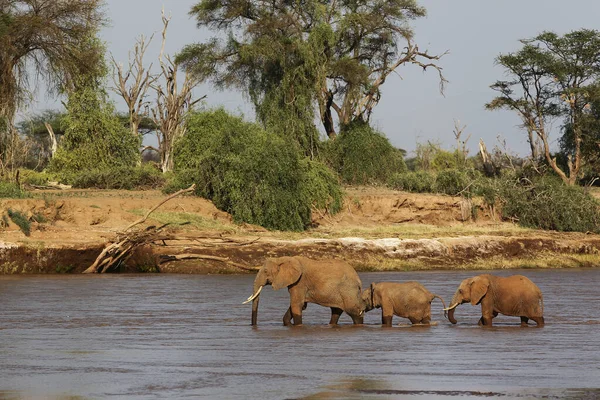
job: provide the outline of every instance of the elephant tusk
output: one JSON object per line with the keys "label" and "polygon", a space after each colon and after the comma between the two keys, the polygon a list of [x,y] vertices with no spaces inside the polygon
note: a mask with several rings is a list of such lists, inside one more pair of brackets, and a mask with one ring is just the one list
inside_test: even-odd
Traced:
{"label": "elephant tusk", "polygon": [[264,286],[260,286],[256,293],[251,296],[245,301],[241,304],[247,304],[254,300],[257,296],[258,297],[263,287]]}
{"label": "elephant tusk", "polygon": [[443,309],[443,311],[449,311],[457,307],[458,305],[458,303],[455,304],[447,308]]}

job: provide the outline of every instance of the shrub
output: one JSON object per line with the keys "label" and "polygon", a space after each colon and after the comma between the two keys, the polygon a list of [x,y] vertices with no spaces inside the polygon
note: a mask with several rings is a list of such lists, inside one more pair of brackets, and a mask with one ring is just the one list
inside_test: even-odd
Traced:
{"label": "shrub", "polygon": [[565,186],[557,176],[545,176],[534,180],[518,177],[504,180],[501,185],[500,196],[503,203],[502,210],[503,217],[517,220],[519,224],[525,227],[562,231],[598,232],[600,227],[600,203],[582,188],[577,186]]}
{"label": "shrub", "polygon": [[51,174],[44,172],[39,172],[34,170],[26,169],[20,169],[20,181],[27,185],[37,185],[42,186],[47,184],[53,177]]}
{"label": "shrub", "polygon": [[481,179],[481,175],[478,171],[470,170],[447,169],[439,172],[436,177],[434,188],[435,192],[454,196],[461,194],[467,197],[471,197],[473,190],[473,186],[477,180]]}
{"label": "shrub", "polygon": [[337,199],[335,180],[332,175],[328,176],[324,167],[301,160],[297,146],[293,141],[266,131],[256,124],[244,122],[241,118],[229,115],[223,109],[196,113],[188,121],[188,133],[176,144],[175,159],[175,177],[170,180],[167,190],[172,191],[196,182],[196,194],[212,200],[216,207],[231,214],[236,222],[245,222],[260,225],[269,229],[292,230],[296,231],[305,229],[311,222],[311,205],[337,207],[329,198]]}
{"label": "shrub", "polygon": [[393,175],[407,170],[401,151],[391,145],[389,141],[382,133],[378,132],[363,122],[354,122],[343,129],[340,136],[326,146],[330,147],[325,150],[326,163],[330,165],[340,176],[343,182],[350,184],[363,184],[386,183]]}
{"label": "shrub", "polygon": [[458,168],[458,153],[454,151],[454,153],[440,149],[437,149],[434,154],[431,163],[431,168],[435,171],[442,171],[450,169],[454,169],[454,170]]}
{"label": "shrub", "polygon": [[22,190],[17,184],[9,182],[0,181],[0,198],[26,198],[31,196],[28,192]]}
{"label": "shrub", "polygon": [[25,215],[18,211],[14,211],[8,208],[7,213],[10,218],[21,230],[26,236],[30,236],[31,230],[31,224]]}
{"label": "shrub", "polygon": [[319,209],[334,214],[341,210],[343,203],[343,193],[339,183],[338,178],[332,170],[322,163],[306,159],[302,162],[306,172],[304,181],[302,187],[304,192],[302,196],[307,198],[310,204]]}
{"label": "shrub", "polygon": [[67,112],[62,121],[65,131],[57,151],[49,164],[49,171],[57,173],[63,182],[72,183],[75,176],[86,170],[109,170],[120,167],[134,167],[140,159],[139,150],[140,140],[122,125],[106,92],[99,84],[103,81],[98,77],[82,76],[76,78],[76,90],[70,92],[66,106]]}
{"label": "shrub", "polygon": [[420,171],[412,172],[413,171],[396,174],[389,179],[388,184],[393,189],[419,193],[429,193],[433,192],[435,181],[435,174],[425,171]]}
{"label": "shrub", "polygon": [[137,189],[150,189],[160,187],[166,182],[160,170],[151,164],[142,164],[141,166],[135,167],[129,167],[125,166],[119,167],[87,170],[83,170],[76,174],[72,174],[69,179],[71,184],[76,188],[118,189],[124,189],[128,190]]}

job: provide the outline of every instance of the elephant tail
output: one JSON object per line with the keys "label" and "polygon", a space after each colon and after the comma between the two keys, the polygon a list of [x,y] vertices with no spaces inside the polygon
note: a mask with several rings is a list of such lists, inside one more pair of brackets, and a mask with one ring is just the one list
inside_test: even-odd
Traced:
{"label": "elephant tail", "polygon": [[543,318],[544,312],[544,306],[543,295],[540,290],[540,296],[541,312],[542,314],[541,315]]}
{"label": "elephant tail", "polygon": [[442,302],[444,310],[444,316],[447,318],[446,304],[443,299],[443,298],[437,295],[433,294],[433,299],[437,298]]}

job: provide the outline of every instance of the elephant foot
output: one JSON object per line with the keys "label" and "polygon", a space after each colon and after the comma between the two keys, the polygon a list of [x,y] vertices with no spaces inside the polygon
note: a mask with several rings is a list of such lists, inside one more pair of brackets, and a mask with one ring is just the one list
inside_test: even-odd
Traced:
{"label": "elephant foot", "polygon": [[391,327],[392,325],[392,316],[382,316],[382,325],[386,327]]}
{"label": "elephant foot", "polygon": [[545,317],[532,317],[532,318],[538,327],[543,327],[545,325],[544,318]]}

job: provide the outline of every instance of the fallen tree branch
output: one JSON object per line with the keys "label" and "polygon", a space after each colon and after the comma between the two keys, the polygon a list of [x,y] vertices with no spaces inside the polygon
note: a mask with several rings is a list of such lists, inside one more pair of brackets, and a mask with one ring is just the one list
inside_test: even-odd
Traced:
{"label": "fallen tree branch", "polygon": [[144,230],[127,233],[133,227],[146,221],[150,214],[166,202],[171,199],[185,193],[192,192],[195,188],[195,184],[190,187],[179,191],[169,196],[147,212],[145,216],[131,224],[118,234],[116,240],[112,243],[106,246],[90,267],[82,273],[104,273],[126,261],[133,253],[133,249],[139,246],[153,242],[157,236],[167,225],[167,224],[156,227],[155,226],[149,227]]}

